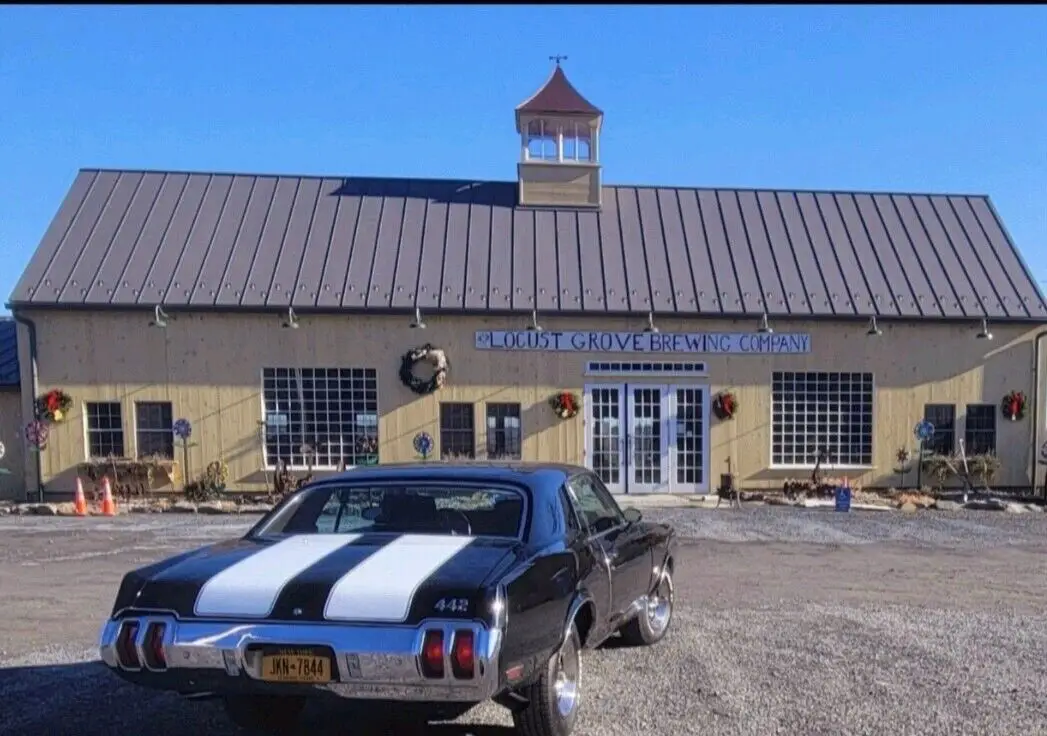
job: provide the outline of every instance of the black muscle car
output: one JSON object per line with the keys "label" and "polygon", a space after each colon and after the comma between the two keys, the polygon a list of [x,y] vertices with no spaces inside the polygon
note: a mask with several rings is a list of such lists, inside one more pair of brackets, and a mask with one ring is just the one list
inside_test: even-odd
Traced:
{"label": "black muscle car", "polygon": [[101,659],[124,680],[197,698],[220,697],[237,725],[269,732],[292,730],[306,699],[325,695],[395,705],[373,711],[421,720],[451,720],[489,698],[511,710],[518,731],[527,736],[566,736],[573,728],[580,700],[580,654],[619,632],[629,644],[651,645],[665,636],[673,611],[674,532],[670,526],[643,522],[637,509],[622,510],[597,477],[585,468],[550,464],[457,464],[429,463],[352,470],[305,487],[269,512],[244,537],[187,552],[126,574],[100,640]]}

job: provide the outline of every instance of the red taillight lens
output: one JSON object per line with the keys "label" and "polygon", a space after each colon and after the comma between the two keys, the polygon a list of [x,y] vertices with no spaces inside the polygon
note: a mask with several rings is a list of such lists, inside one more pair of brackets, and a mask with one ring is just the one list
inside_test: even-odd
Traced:
{"label": "red taillight lens", "polygon": [[452,670],[457,679],[472,679],[474,672],[474,663],[475,657],[473,632],[468,630],[460,630],[455,633],[452,660]]}
{"label": "red taillight lens", "polygon": [[147,665],[153,669],[166,669],[167,665],[163,646],[163,642],[166,626],[164,623],[154,623],[149,629],[147,634],[146,641]]}
{"label": "red taillight lens", "polygon": [[122,626],[116,642],[116,652],[118,661],[124,668],[136,669],[141,666],[135,646],[135,642],[139,629],[139,623],[136,621],[127,621]]}
{"label": "red taillight lens", "polygon": [[421,665],[423,673],[427,678],[441,678],[444,674],[444,642],[442,630],[427,630],[423,642]]}

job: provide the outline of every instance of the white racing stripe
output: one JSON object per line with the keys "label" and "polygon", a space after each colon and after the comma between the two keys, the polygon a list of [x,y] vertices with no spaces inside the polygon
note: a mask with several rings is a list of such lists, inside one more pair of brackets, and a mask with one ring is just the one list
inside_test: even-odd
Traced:
{"label": "white racing stripe", "polygon": [[475,537],[451,536],[404,535],[378,550],[337,581],[330,591],[324,610],[324,619],[382,622],[401,622],[407,617],[415,592],[436,570],[474,541]]}
{"label": "white racing stripe", "polygon": [[197,616],[242,616],[263,617],[270,614],[282,590],[295,576],[333,552],[357,539],[361,535],[329,534],[306,534],[286,539],[251,555],[212,577],[203,585],[197,596],[194,609]]}

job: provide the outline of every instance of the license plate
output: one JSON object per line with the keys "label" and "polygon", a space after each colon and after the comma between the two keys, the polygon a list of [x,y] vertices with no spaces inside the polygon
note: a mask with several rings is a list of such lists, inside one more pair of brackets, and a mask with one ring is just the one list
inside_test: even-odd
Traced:
{"label": "license plate", "polygon": [[308,650],[290,650],[264,654],[262,658],[262,679],[271,682],[302,683],[329,683],[332,679],[332,662],[330,658]]}

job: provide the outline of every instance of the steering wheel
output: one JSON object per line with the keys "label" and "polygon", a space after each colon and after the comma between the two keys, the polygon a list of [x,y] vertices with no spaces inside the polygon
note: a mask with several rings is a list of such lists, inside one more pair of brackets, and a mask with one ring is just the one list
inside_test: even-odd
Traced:
{"label": "steering wheel", "polygon": [[[471,523],[466,515],[462,511],[455,509],[445,508],[439,510],[438,515],[443,525],[450,530],[452,535],[462,534],[468,536],[472,535]],[[460,531],[463,527],[465,531]]]}

